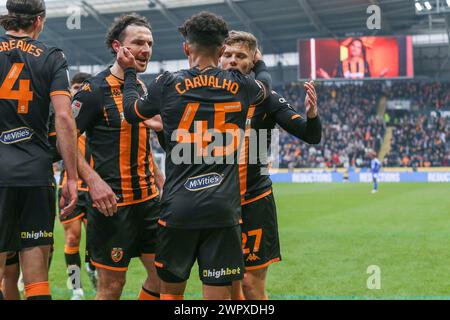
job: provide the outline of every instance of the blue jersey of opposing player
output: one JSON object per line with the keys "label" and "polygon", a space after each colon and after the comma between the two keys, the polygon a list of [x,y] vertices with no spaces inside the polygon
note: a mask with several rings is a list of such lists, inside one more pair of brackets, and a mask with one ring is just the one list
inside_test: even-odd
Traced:
{"label": "blue jersey of opposing player", "polygon": [[372,174],[378,174],[380,170],[381,166],[381,162],[376,158],[375,158],[371,160],[371,170]]}
{"label": "blue jersey of opposing player", "polygon": [[378,174],[380,170],[381,166],[381,162],[376,158],[374,157],[371,161],[371,170],[373,182],[373,188],[372,193],[376,193],[378,190]]}

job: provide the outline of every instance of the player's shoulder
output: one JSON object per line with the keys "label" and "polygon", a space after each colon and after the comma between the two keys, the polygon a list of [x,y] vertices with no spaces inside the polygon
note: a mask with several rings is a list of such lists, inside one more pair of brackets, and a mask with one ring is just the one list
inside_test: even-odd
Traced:
{"label": "player's shoulder", "polygon": [[269,113],[273,113],[274,112],[279,111],[284,108],[285,109],[291,109],[295,111],[288,101],[286,100],[284,96],[273,90],[272,90],[269,95],[261,104],[266,107]]}
{"label": "player's shoulder", "polygon": [[237,82],[243,83],[248,82],[256,82],[254,78],[250,75],[242,73],[240,70],[236,69],[232,69],[228,70],[219,70],[220,74],[221,73],[224,78],[228,78],[232,79]]}
{"label": "player's shoulder", "polygon": [[100,91],[111,90],[111,79],[116,80],[119,85],[120,83],[120,79],[116,78],[113,76],[108,68],[102,71],[101,71],[94,75],[90,78],[84,81],[84,82],[79,92],[85,91],[94,93]]}
{"label": "player's shoulder", "polygon": [[42,54],[48,57],[57,58],[61,58],[65,60],[66,60],[66,57],[62,49],[56,46],[49,45],[39,40],[35,39],[34,39],[30,41],[31,44],[42,50]]}
{"label": "player's shoulder", "polygon": [[74,101],[78,100],[93,99],[97,98],[98,99],[102,97],[105,89],[106,91],[108,85],[105,79],[105,72],[101,72],[85,80],[78,91],[74,97]]}
{"label": "player's shoulder", "polygon": [[184,73],[182,72],[186,70],[179,70],[181,71],[173,72],[165,71],[161,73],[154,79],[154,83],[158,84],[159,85],[168,85],[173,82],[177,81],[177,79],[179,79],[183,78]]}

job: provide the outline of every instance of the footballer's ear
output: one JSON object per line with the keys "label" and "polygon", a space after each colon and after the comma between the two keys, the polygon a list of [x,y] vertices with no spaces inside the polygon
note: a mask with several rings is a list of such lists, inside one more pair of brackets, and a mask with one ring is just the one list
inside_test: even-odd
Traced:
{"label": "footballer's ear", "polygon": [[185,54],[185,55],[189,57],[190,53],[190,50],[189,43],[185,41],[184,43],[183,41],[183,50]]}
{"label": "footballer's ear", "polygon": [[117,53],[119,52],[121,47],[122,47],[122,45],[118,40],[114,40],[111,45],[113,50]]}
{"label": "footballer's ear", "polygon": [[224,54],[226,47],[224,46],[222,46],[219,51],[219,58],[222,57],[223,53]]}

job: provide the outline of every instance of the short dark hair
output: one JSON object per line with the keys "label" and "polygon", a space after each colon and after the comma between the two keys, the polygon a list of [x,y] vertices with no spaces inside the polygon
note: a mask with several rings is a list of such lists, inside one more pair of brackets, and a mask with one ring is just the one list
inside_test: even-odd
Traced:
{"label": "short dark hair", "polygon": [[110,27],[106,37],[106,42],[105,40],[107,46],[115,56],[116,52],[112,49],[112,44],[116,39],[120,42],[124,41],[125,35],[125,30],[129,25],[140,26],[145,27],[152,31],[150,23],[146,18],[136,13],[130,14],[125,14],[115,19],[115,20]]}
{"label": "short dark hair", "polygon": [[184,22],[184,24],[177,29],[190,44],[198,45],[207,49],[214,49],[223,45],[223,43],[229,32],[227,24],[222,17],[210,12],[203,11],[192,16]]}
{"label": "short dark hair", "polygon": [[27,30],[31,28],[35,22],[38,16],[39,17],[45,18],[46,14],[46,8],[44,0],[8,0],[6,6],[9,14],[0,16],[0,25],[7,31],[11,30],[15,31],[22,30]]}
{"label": "short dark hair", "polygon": [[71,85],[78,84],[80,84],[84,82],[90,78],[92,77],[91,74],[86,73],[82,72],[79,72],[74,75],[71,80]]}

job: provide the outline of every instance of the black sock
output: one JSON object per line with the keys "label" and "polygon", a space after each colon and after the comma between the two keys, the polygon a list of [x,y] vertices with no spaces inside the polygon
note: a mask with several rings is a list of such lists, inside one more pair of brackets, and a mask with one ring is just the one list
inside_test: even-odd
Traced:
{"label": "black sock", "polygon": [[27,300],[52,300],[52,297],[49,295],[44,295],[42,296],[35,296],[27,298]]}
{"label": "black sock", "polygon": [[2,292],[0,289],[0,300],[4,300],[4,297]]}
{"label": "black sock", "polygon": [[65,258],[66,266],[76,265],[77,266],[80,268],[81,268],[81,259],[79,253],[73,254],[69,254],[65,253]]}

